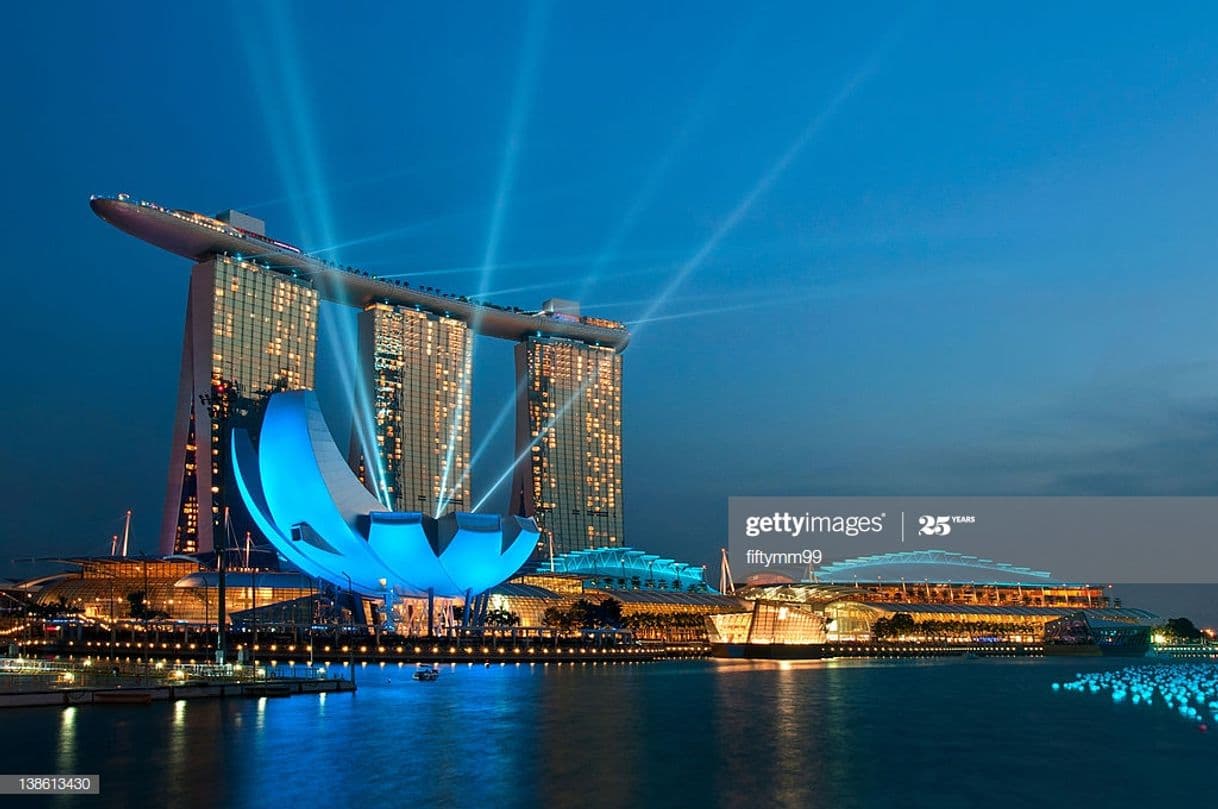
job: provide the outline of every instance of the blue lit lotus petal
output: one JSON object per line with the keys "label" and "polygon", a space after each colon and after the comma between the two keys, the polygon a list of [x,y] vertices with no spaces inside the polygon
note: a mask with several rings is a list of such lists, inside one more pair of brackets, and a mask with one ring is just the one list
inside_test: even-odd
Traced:
{"label": "blue lit lotus petal", "polygon": [[440,555],[440,563],[464,589],[480,593],[506,579],[522,566],[536,545],[538,533],[533,520],[520,520],[520,532],[505,553],[503,549],[504,535],[498,515],[482,515],[458,512],[455,516],[458,528],[452,540]]}
{"label": "blue lit lotus petal", "polygon": [[[281,535],[293,536],[292,529],[304,525],[337,551],[337,556],[302,540],[295,542],[296,548],[318,565],[329,570],[328,580],[338,584],[350,577],[352,586],[366,593],[380,593],[385,591],[379,581],[400,579],[379,559],[356,529],[357,517],[371,508],[382,508],[372,495],[361,487],[341,457],[326,427],[315,397],[310,391],[291,391],[272,396],[265,412],[259,440],[259,468],[266,504]],[[343,483],[348,477],[355,483],[354,487]]]}
{"label": "blue lit lotus petal", "polygon": [[285,558],[308,573],[341,586],[349,573],[352,587],[367,595],[380,595],[390,588],[404,595],[460,596],[481,593],[508,578],[522,566],[537,543],[538,529],[531,519],[514,518],[506,549],[503,522],[498,515],[460,513],[437,520],[419,513],[386,512],[351,472],[334,442],[312,391],[293,391],[272,395],[264,416],[257,454],[258,480],[249,477],[255,466],[248,436],[242,431],[233,432],[233,463],[239,491],[260,529]]}
{"label": "blue lit lotus petal", "polygon": [[460,513],[453,515],[457,530],[440,555],[439,562],[455,581],[465,588],[480,592],[498,583],[503,539],[499,515]]}
{"label": "blue lit lotus petal", "polygon": [[369,543],[375,552],[396,570],[407,571],[411,581],[417,590],[423,592],[432,587],[437,594],[456,594],[464,592],[453,580],[441,565],[424,527],[425,516],[421,513],[375,512],[370,514]]}
{"label": "blue lit lotus petal", "polygon": [[258,466],[253,446],[245,430],[233,430],[232,435],[232,445],[231,462],[238,489],[257,527],[286,559],[308,575],[329,580],[332,575],[327,567],[316,564],[306,555],[298,551],[290,538],[281,533],[270,516],[261,488],[259,478],[246,470],[256,470]]}
{"label": "blue lit lotus petal", "polygon": [[540,532],[534,518],[528,517],[515,516],[511,518],[514,522],[517,534],[503,554],[502,559],[503,570],[509,571],[502,577],[505,579],[516,573],[525,563],[529,557],[537,547],[540,540]]}

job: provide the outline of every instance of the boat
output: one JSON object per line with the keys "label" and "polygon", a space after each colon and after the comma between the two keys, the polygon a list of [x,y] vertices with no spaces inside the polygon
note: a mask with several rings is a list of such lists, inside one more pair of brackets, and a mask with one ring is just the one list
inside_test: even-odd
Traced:
{"label": "boat", "polygon": [[412,675],[412,680],[427,682],[432,682],[437,681],[440,673],[438,666],[429,664],[418,664]]}

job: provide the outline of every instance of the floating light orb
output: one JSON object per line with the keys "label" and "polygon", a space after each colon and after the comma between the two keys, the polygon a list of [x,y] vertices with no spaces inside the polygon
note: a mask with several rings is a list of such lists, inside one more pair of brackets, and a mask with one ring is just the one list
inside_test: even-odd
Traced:
{"label": "floating light orb", "polygon": [[1127,697],[1133,706],[1154,705],[1156,694],[1161,698],[1163,706],[1189,721],[1197,723],[1200,730],[1208,729],[1205,722],[1208,713],[1210,720],[1218,721],[1218,663],[1207,663],[1135,665],[1112,671],[1079,673],[1074,681],[1062,684],[1052,683],[1051,690],[1093,694],[1108,691],[1114,704],[1124,702]]}

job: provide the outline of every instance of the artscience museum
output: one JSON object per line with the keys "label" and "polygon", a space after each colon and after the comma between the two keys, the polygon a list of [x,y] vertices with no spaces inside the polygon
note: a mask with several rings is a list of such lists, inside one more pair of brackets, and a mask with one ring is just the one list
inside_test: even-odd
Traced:
{"label": "artscience museum", "polygon": [[283,558],[309,575],[372,597],[473,597],[510,578],[525,562],[538,543],[539,533],[534,519],[459,512],[436,518],[417,512],[390,512],[356,477],[333,440],[313,391],[292,391],[273,394],[267,403],[256,445],[246,429],[231,430],[232,471],[239,493],[258,528]]}

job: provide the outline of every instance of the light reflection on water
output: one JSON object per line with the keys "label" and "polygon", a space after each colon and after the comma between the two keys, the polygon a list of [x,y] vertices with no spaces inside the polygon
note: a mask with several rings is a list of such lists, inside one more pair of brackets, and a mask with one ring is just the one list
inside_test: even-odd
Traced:
{"label": "light reflection on water", "polygon": [[191,733],[186,723],[189,701],[183,699],[172,702],[172,713],[171,726],[168,732],[167,761],[168,767],[171,772],[178,771],[189,764],[187,753],[188,743]]}
{"label": "light reflection on water", "polygon": [[1050,691],[1049,683],[1078,671],[1121,664],[1087,660],[856,662],[787,665],[702,662],[604,666],[445,666],[438,683],[413,683],[409,667],[359,668],[359,692],[249,700],[201,700],[126,706],[7,710],[3,753],[8,771],[102,773],[103,796],[89,805],[289,805],[568,806],[589,807],[660,805],[847,807],[870,806],[996,807],[1080,803],[1116,806],[1189,798],[1189,779],[1162,779],[1161,772],[1203,772],[1218,752],[1218,737],[1204,736],[1173,717]]}
{"label": "light reflection on water", "polygon": [[68,706],[61,710],[57,748],[56,763],[57,772],[70,773],[76,772],[75,768],[76,758],[76,721],[78,708],[74,706]]}

